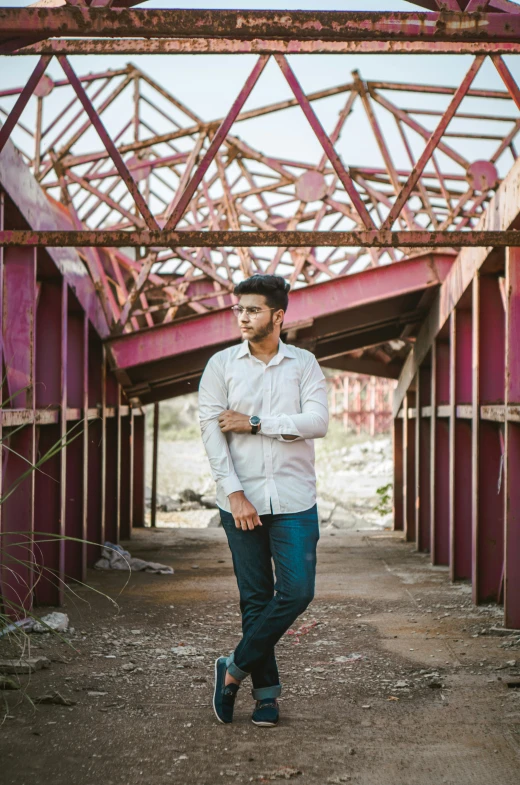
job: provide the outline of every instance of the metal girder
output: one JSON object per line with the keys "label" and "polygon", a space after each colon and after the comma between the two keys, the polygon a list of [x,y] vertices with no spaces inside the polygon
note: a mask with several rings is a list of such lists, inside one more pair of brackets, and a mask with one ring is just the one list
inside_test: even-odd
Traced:
{"label": "metal girder", "polygon": [[[403,369],[394,396],[394,417],[398,413],[407,390],[431,347],[436,337],[444,326],[476,274],[484,265],[493,249],[491,246],[474,249],[463,249],[460,253],[436,297],[428,315],[418,334],[417,339]],[[506,232],[513,226],[518,224],[520,216],[520,159],[515,164],[493,197],[488,208],[479,223],[478,231],[485,231],[491,228],[497,232]]]}
{"label": "metal girder", "polygon": [[83,40],[62,38],[48,40],[23,47],[7,54],[13,56],[42,54],[69,55],[117,54],[124,55],[153,54],[259,54],[282,54],[286,55],[305,54],[426,54],[430,55],[453,54],[477,55],[482,54],[519,54],[520,42],[452,41],[427,40],[415,41],[387,41],[383,40],[341,41],[268,40],[258,39],[244,41],[226,38],[156,38],[152,39],[128,38]]}
{"label": "metal girder", "polygon": [[179,10],[92,8],[66,6],[58,8],[0,8],[0,27],[4,38],[33,35],[58,36],[62,34],[82,38],[114,36],[134,38],[187,37],[222,37],[240,40],[264,39],[335,40],[380,40],[485,41],[517,41],[520,35],[520,18],[517,14],[501,13],[486,13],[468,14],[443,11],[436,13],[405,12],[277,11]]}
{"label": "metal girder", "polygon": [[[354,276],[347,276],[311,287],[299,288],[292,293],[285,326],[289,330],[305,329],[313,319],[347,311],[385,299],[395,298],[411,292],[420,292],[440,285],[451,267],[453,257],[440,255],[428,256],[362,272]],[[240,336],[234,315],[227,309],[212,312],[202,317],[195,317],[181,322],[158,325],[152,329],[129,334],[109,339],[107,343],[114,368],[125,370],[139,365],[177,357],[198,350],[202,347],[220,346],[238,341]]]}
{"label": "metal girder", "polygon": [[515,230],[445,231],[432,232],[426,231],[405,231],[373,230],[349,232],[302,231],[294,232],[258,231],[254,232],[232,231],[143,231],[132,232],[112,230],[87,231],[83,230],[67,231],[0,230],[0,244],[6,247],[18,245],[45,247],[77,247],[81,246],[98,247],[153,247],[160,248],[174,246],[201,248],[228,247],[339,247],[404,247],[413,248],[419,246],[440,248],[459,247],[504,247],[520,245],[520,231]]}

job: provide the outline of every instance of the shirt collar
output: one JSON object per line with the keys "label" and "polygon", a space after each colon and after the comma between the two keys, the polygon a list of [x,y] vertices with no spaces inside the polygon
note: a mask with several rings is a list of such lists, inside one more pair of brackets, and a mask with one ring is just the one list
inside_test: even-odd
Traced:
{"label": "shirt collar", "polygon": [[[294,359],[296,355],[294,348],[292,346],[285,344],[280,338],[279,345],[278,354],[270,361],[277,365],[285,357]],[[238,359],[247,355],[252,356],[250,351],[249,342],[246,338],[241,344],[237,355]]]}

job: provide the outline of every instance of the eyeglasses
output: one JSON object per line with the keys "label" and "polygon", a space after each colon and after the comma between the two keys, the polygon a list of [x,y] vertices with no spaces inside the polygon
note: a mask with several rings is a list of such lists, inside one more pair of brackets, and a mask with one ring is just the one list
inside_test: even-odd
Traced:
{"label": "eyeglasses", "polygon": [[262,309],[255,307],[244,307],[237,305],[233,305],[230,310],[234,313],[237,318],[240,318],[242,314],[246,313],[249,318],[253,320],[257,318],[260,313],[268,311],[279,310],[275,308],[270,308]]}

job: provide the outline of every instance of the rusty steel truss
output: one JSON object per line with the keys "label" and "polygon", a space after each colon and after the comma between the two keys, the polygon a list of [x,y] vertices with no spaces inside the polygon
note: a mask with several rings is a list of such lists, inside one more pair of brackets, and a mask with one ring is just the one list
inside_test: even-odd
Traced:
{"label": "rusty steel truss", "polygon": [[[0,231],[0,286],[2,290],[4,489],[53,439],[66,439],[74,423],[84,426],[84,436],[64,448],[45,476],[28,477],[0,510],[3,542],[9,525],[56,534],[115,541],[143,522],[144,420],[140,406],[195,390],[208,357],[240,339],[231,311],[234,284],[255,272],[277,272],[293,287],[283,338],[310,350],[325,367],[397,381],[394,399],[395,525],[456,579],[471,579],[475,602],[504,600],[505,624],[520,629],[520,395],[520,162],[518,158],[520,91],[509,56],[520,52],[520,6],[507,0],[425,0],[407,13],[174,10],[138,9],[132,0],[46,0],[28,8],[0,8],[0,54],[35,58],[32,72],[24,86],[1,86],[0,177],[2,204]],[[237,95],[228,97],[220,118],[203,116],[137,65],[83,75],[71,55],[120,54],[227,54],[252,56]],[[364,79],[362,59],[347,81],[306,91],[296,55],[399,53],[407,70],[413,53],[466,55],[465,72],[456,85]],[[95,555],[95,546],[43,545],[43,564],[59,583],[30,585],[30,570],[22,571],[29,589],[19,605],[63,599],[64,576],[82,577]],[[271,141],[299,113],[294,130],[310,132],[319,152],[314,158],[282,155]],[[289,96],[265,106],[255,102],[255,87],[270,74],[275,70]],[[367,155],[350,143],[353,127],[365,127]],[[266,128],[264,152],[247,137],[257,123]],[[0,579],[14,597],[8,562],[3,562]],[[486,69],[497,79],[494,87],[482,87],[479,80]]]}
{"label": "rusty steel truss", "polygon": [[[4,245],[85,246],[82,255],[101,284],[113,332],[129,331],[226,304],[237,279],[258,272],[277,272],[294,284],[311,284],[372,266],[391,263],[435,246],[515,244],[516,235],[483,232],[476,227],[492,194],[517,154],[515,144],[520,125],[516,115],[520,92],[501,56],[491,57],[507,89],[479,89],[470,87],[485,58],[477,55],[459,87],[365,80],[354,70],[351,82],[305,95],[286,57],[274,56],[295,97],[246,111],[241,110],[269,59],[260,57],[226,118],[207,122],[135,66],[78,78],[65,56],[58,58],[67,78],[53,81],[44,72],[51,58],[43,55],[26,87],[0,91],[0,110],[6,119],[0,134],[0,150],[12,133],[32,171],[47,193],[66,207],[70,229],[44,233],[3,231]],[[273,134],[292,108],[299,106],[324,150],[318,162],[281,159],[258,151],[239,136],[240,123],[270,116]],[[380,154],[370,167],[353,161],[346,167],[335,148],[356,112],[363,114]],[[318,102],[336,97],[339,107],[336,125],[327,133],[317,117]],[[489,158],[474,160],[465,154],[465,146],[477,138],[488,143]],[[22,111],[34,92],[36,104],[34,132],[23,121]],[[422,108],[417,97],[444,97],[445,109]],[[92,150],[84,140],[94,125],[100,144]],[[55,106],[58,91],[62,108],[58,113],[45,111],[51,96]],[[402,149],[393,148],[387,136],[396,128]],[[121,246],[138,248],[134,258],[116,249]],[[397,168],[393,160],[402,153],[409,166]],[[476,98],[485,109],[471,110]],[[95,247],[112,248],[102,254],[91,249]],[[419,141],[424,149],[420,155],[414,152]],[[465,98],[469,109],[457,111]],[[498,131],[486,130],[491,121]]]}

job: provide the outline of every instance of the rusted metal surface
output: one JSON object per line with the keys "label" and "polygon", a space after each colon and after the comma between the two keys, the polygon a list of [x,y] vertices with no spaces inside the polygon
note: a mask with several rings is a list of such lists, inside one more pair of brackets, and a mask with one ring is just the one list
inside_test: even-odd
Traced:
{"label": "rusted metal surface", "polygon": [[499,13],[486,13],[470,14],[446,12],[434,13],[402,12],[282,11],[173,10],[153,9],[104,9],[67,6],[55,9],[38,8],[0,9],[0,28],[5,39],[37,33],[52,36],[66,35],[83,38],[112,36],[137,37],[223,37],[243,40],[289,38],[317,40],[412,40],[423,39],[457,41],[516,41],[520,34],[520,19],[517,14]]}
{"label": "rusted metal surface", "polygon": [[507,55],[520,53],[520,42],[460,42],[431,40],[423,41],[386,41],[382,40],[342,41],[269,40],[255,39],[246,41],[226,38],[162,38],[142,39],[138,38],[96,39],[89,40],[61,38],[52,39],[20,48],[7,54],[18,56],[39,54],[70,55],[116,54],[125,55],[152,54],[256,54],[260,55],[279,54],[289,55],[300,54],[427,54],[431,55],[448,54],[474,55],[487,54]]}
{"label": "rusted metal surface", "polygon": [[21,245],[40,247],[102,247],[109,246],[118,247],[141,246],[152,247],[179,246],[201,248],[228,247],[305,247],[310,246],[333,247],[403,247],[414,248],[418,246],[431,247],[504,247],[520,245],[520,230],[500,231],[485,230],[469,232],[447,231],[439,232],[417,231],[388,231],[374,229],[354,232],[294,232],[258,231],[253,234],[240,231],[177,231],[169,230],[128,232],[115,230],[83,231],[53,231],[5,230],[0,232],[0,243],[6,247]]}

